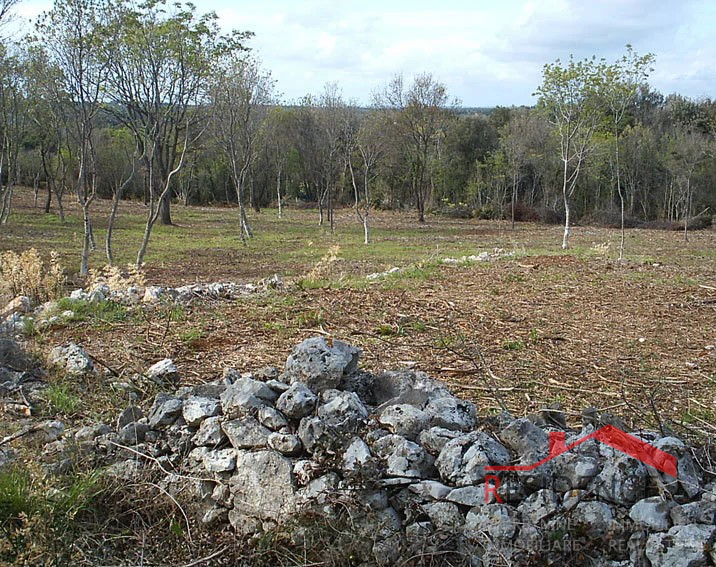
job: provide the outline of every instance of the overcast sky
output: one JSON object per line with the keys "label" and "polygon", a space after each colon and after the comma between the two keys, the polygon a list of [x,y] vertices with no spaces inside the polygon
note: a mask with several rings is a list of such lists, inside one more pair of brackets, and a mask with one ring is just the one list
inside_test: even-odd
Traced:
{"label": "overcast sky", "polygon": [[[338,81],[346,98],[368,105],[371,94],[398,72],[410,80],[414,74],[428,72],[446,85],[451,96],[460,99],[464,106],[481,106],[535,104],[532,94],[541,81],[541,66],[558,58],[598,56],[611,61],[623,54],[629,42],[640,55],[651,51],[657,57],[650,83],[664,94],[676,92],[692,97],[716,97],[716,2],[712,0],[447,0],[440,9],[437,1],[413,0],[196,0],[200,11],[216,10],[223,28],[253,31],[256,35],[248,44],[275,78],[284,101],[294,100],[308,93],[318,94],[327,82]],[[26,0],[17,9],[22,16],[31,17],[52,5],[48,1]]]}

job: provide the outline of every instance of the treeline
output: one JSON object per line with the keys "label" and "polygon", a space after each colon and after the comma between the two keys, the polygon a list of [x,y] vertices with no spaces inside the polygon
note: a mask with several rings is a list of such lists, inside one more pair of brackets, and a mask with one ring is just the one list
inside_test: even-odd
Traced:
{"label": "treeline", "polygon": [[716,102],[657,93],[647,83],[654,57],[637,55],[628,45],[624,57],[612,63],[593,59],[545,65],[536,106],[467,113],[451,100],[444,84],[427,73],[407,81],[399,75],[377,88],[370,108],[346,100],[336,82],[290,105],[280,103],[274,80],[247,48],[250,31],[221,35],[215,15],[198,13],[192,4],[177,5],[155,0],[137,4],[124,0],[56,0],[53,9],[40,17],[31,36],[0,51],[0,223],[8,222],[13,188],[20,183],[34,187],[38,205],[64,216],[63,201],[70,193],[82,206],[84,227],[82,271],[86,273],[90,250],[97,246],[92,229],[91,203],[97,197],[114,199],[105,249],[112,262],[111,231],[123,198],[142,199],[147,205],[146,232],[136,260],[141,266],[154,223],[171,223],[171,203],[230,203],[238,205],[242,239],[252,238],[246,208],[308,204],[317,206],[319,223],[334,226],[334,208],[353,205],[364,223],[366,244],[370,238],[369,212],[375,208],[414,208],[421,223],[429,211],[471,218],[565,222],[564,246],[568,246],[569,226],[575,219],[626,227],[646,223],[691,225],[709,222],[716,203],[716,162],[713,158],[716,129]]}

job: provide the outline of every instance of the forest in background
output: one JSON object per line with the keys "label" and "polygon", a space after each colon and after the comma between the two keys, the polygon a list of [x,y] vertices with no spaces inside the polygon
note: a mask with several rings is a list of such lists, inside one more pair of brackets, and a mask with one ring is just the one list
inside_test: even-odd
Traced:
{"label": "forest in background", "polygon": [[[220,33],[216,15],[199,13],[195,6],[154,0],[137,5],[123,0],[56,0],[54,7],[39,18],[32,33],[15,46],[5,42],[0,55],[0,222],[10,222],[14,186],[34,186],[38,206],[64,217],[63,200],[73,197],[82,206],[84,225],[82,273],[86,273],[90,251],[97,245],[93,234],[91,206],[95,197],[115,200],[105,247],[111,263],[112,226],[124,199],[142,200],[147,206],[146,228],[136,264],[141,266],[154,223],[171,224],[171,207],[177,204],[238,204],[237,229],[245,243],[252,235],[245,208],[297,206],[316,206],[319,223],[334,227],[334,208],[353,205],[365,228],[365,240],[368,244],[371,209],[414,209],[421,223],[428,212],[467,218],[526,220],[565,224],[563,247],[568,247],[569,226],[576,221],[611,226],[655,226],[691,228],[709,226],[716,203],[715,182],[716,102],[659,93],[647,84],[655,56],[638,54],[628,45],[622,58],[613,62],[596,59],[559,61],[545,65],[534,107],[503,107],[471,113],[451,99],[445,84],[428,72],[409,79],[398,74],[376,90],[369,108],[345,99],[338,82],[289,104],[281,101],[276,82],[249,49],[251,32]],[[8,19],[17,0],[3,0],[0,19]]]}

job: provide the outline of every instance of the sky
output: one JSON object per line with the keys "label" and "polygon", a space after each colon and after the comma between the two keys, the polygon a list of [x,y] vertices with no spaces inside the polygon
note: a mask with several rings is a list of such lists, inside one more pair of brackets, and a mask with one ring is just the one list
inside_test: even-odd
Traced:
{"label": "sky", "polygon": [[[478,107],[532,105],[537,101],[532,95],[541,82],[542,66],[555,60],[596,56],[612,62],[624,54],[629,43],[638,54],[653,53],[656,58],[649,84],[666,95],[675,92],[694,98],[716,97],[716,0],[447,0],[440,4],[423,0],[195,0],[200,11],[216,11],[223,29],[251,30],[255,35],[248,43],[253,53],[272,74],[284,102],[294,101],[306,94],[319,94],[328,82],[338,82],[345,99],[368,106],[373,92],[382,88],[394,75],[402,73],[406,81],[426,71],[445,85],[451,98],[457,98],[463,106]],[[52,6],[47,0],[25,0],[18,6],[17,15],[27,20]]]}

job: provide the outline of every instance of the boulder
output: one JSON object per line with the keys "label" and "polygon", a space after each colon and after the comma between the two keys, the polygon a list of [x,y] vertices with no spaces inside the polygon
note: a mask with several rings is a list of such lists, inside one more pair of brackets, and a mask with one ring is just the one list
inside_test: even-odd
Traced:
{"label": "boulder", "polygon": [[192,427],[198,427],[206,418],[216,416],[221,413],[221,407],[218,400],[209,398],[192,396],[187,399],[183,402],[182,414],[187,424]]}
{"label": "boulder", "polygon": [[232,446],[237,449],[253,449],[266,448],[268,445],[268,439],[271,431],[259,423],[257,419],[253,417],[245,418],[222,422],[222,428],[229,440]]}
{"label": "boulder", "polygon": [[301,382],[307,385],[314,393],[319,393],[324,390],[336,388],[344,374],[349,374],[356,371],[360,350],[342,341],[329,339],[322,337],[314,337],[305,340],[295,347],[287,359],[285,367],[285,377],[290,383]]}
{"label": "boulder", "polygon": [[276,403],[276,408],[291,419],[300,419],[312,413],[317,405],[318,397],[304,384],[300,382],[294,382],[287,390],[280,395]]}
{"label": "boulder", "polygon": [[429,418],[428,414],[412,405],[408,404],[398,404],[385,407],[380,413],[378,419],[379,423],[395,434],[399,435],[416,442],[420,434],[427,426]]}
{"label": "boulder", "polygon": [[667,533],[655,533],[648,536],[646,547],[646,556],[651,563],[652,567],[698,567],[710,565],[716,560],[716,553],[714,549],[714,540],[716,536],[716,527],[695,524],[673,526]]}
{"label": "boulder", "polygon": [[179,373],[177,368],[172,359],[166,358],[151,366],[147,371],[147,376],[149,380],[161,386],[166,385],[176,386],[179,381]]}
{"label": "boulder", "polygon": [[437,468],[443,481],[458,486],[466,486],[480,483],[485,477],[485,465],[508,465],[512,457],[507,449],[484,432],[474,432],[454,439],[446,443],[435,462]]}
{"label": "boulder", "polygon": [[68,345],[55,347],[50,353],[49,358],[50,363],[61,368],[68,374],[74,376],[80,376],[94,373],[95,369],[94,364],[89,356],[82,347],[74,343],[69,343]]}
{"label": "boulder", "polygon": [[668,530],[671,525],[670,511],[676,504],[670,500],[665,500],[659,496],[655,496],[642,499],[633,505],[629,512],[629,516],[635,523],[652,531],[663,532]]}

